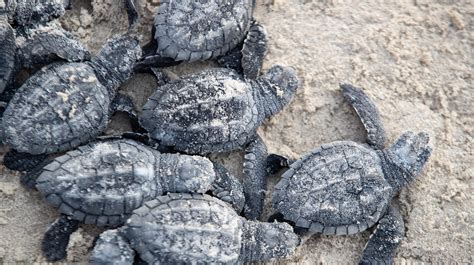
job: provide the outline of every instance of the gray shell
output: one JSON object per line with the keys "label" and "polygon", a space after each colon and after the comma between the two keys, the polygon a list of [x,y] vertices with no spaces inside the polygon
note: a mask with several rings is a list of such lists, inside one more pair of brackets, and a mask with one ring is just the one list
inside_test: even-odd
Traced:
{"label": "gray shell", "polygon": [[223,263],[227,264],[238,262],[241,246],[243,221],[228,204],[207,195],[170,194],[145,203],[144,206],[134,211],[125,228],[125,235],[130,241],[132,248],[138,252],[141,259],[151,264],[191,264],[201,260],[207,263]]}
{"label": "gray shell", "polygon": [[313,232],[321,232],[325,234],[352,234],[363,231],[375,224],[385,212],[393,193],[393,189],[384,177],[381,160],[377,152],[364,145],[347,141],[341,141],[322,146],[303,157],[291,165],[289,170],[282,175],[282,179],[275,187],[275,191],[273,195],[273,206],[288,219],[296,223],[296,226],[307,228]]}
{"label": "gray shell", "polygon": [[154,25],[156,29],[154,36],[158,44],[156,54],[178,60],[192,61],[199,60],[205,60],[218,57],[225,54],[242,42],[247,33],[251,23],[253,6],[253,0],[233,0],[229,1],[215,0],[204,1],[184,0],[168,0],[166,1],[161,1],[161,5],[155,18]]}
{"label": "gray shell", "polygon": [[67,64],[55,64],[45,67],[25,82],[14,96],[4,113],[3,122],[5,140],[11,147],[20,152],[25,152],[33,154],[52,153],[67,150],[77,146],[93,138],[106,128],[109,117],[109,107],[110,101],[108,91],[98,80],[93,70],[89,65],[82,63],[69,63]]}
{"label": "gray shell", "polygon": [[55,18],[62,16],[65,12],[65,7],[70,0],[6,0],[2,0],[2,2],[5,2],[5,8],[8,18],[9,22],[12,24],[27,25],[40,23],[44,23],[50,21]]}
{"label": "gray shell", "polygon": [[58,207],[61,213],[71,216],[76,220],[89,224],[106,225],[117,225],[123,223],[132,211],[142,205],[144,200],[149,200],[161,194],[161,189],[156,184],[154,171],[155,163],[155,156],[149,147],[129,140],[99,142],[80,147],[61,156],[45,167],[37,180],[37,188],[50,203]]}
{"label": "gray shell", "polygon": [[160,87],[149,99],[145,105],[140,116],[140,123],[152,136],[163,144],[169,146],[174,146],[177,150],[189,153],[202,154],[214,152],[235,150],[243,146],[251,140],[255,138],[256,130],[263,120],[262,113],[252,93],[251,84],[246,82],[234,70],[219,68],[204,71],[198,74],[185,77]]}

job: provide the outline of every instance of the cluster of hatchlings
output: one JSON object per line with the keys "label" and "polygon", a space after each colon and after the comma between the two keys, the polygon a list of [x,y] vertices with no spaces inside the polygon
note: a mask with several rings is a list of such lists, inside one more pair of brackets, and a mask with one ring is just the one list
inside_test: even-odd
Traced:
{"label": "cluster of hatchlings", "polygon": [[[265,31],[252,17],[255,0],[208,1],[162,0],[153,25],[153,40],[142,49],[137,39],[128,33],[109,40],[94,57],[73,36],[52,21],[64,13],[70,1],[0,1],[0,88],[3,114],[0,125],[2,143],[12,149],[5,155],[4,166],[26,172],[20,179],[24,185],[39,190],[47,201],[59,209],[61,216],[46,231],[42,245],[43,255],[51,262],[65,258],[70,235],[83,223],[111,228],[99,236],[90,258],[91,263],[131,264],[137,260],[155,264],[196,263],[239,263],[283,258],[292,254],[301,242],[300,235],[311,233],[346,235],[361,232],[376,226],[362,254],[361,263],[390,263],[404,233],[403,220],[397,208],[390,205],[391,198],[420,173],[431,152],[427,134],[406,132],[385,150],[385,133],[376,107],[363,91],[348,84],[341,84],[342,94],[358,114],[367,132],[367,144],[340,141],[322,145],[294,162],[277,155],[268,155],[266,148],[256,132],[263,121],[281,110],[291,99],[299,85],[295,71],[290,67],[273,66],[265,74],[259,74],[267,44]],[[157,88],[138,115],[131,100],[116,90],[137,71],[151,71],[157,78]],[[222,66],[171,81],[159,68],[184,62],[214,59]],[[222,166],[209,160],[204,154],[245,149],[243,181],[239,181]],[[115,111],[127,111],[137,132],[114,136],[100,136]],[[272,195],[272,203],[276,213],[266,222],[259,221],[262,212],[267,176],[287,167]],[[126,0],[130,26],[134,26],[138,16],[133,0]],[[21,84],[16,77],[25,68],[32,75]]]}

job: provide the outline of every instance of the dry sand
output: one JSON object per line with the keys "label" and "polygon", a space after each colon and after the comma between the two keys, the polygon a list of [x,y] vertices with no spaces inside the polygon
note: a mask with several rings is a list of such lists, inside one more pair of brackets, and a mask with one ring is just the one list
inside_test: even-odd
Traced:
{"label": "dry sand", "polygon": [[[301,87],[292,103],[280,113],[264,124],[260,131],[271,152],[281,153],[295,158],[324,143],[336,140],[364,141],[364,129],[338,90],[338,83],[344,81],[363,87],[379,107],[388,135],[388,143],[392,142],[405,130],[428,131],[435,147],[430,161],[417,181],[402,190],[398,198],[406,225],[406,235],[397,252],[395,263],[418,262],[454,262],[473,263],[474,236],[473,221],[473,177],[474,173],[473,152],[473,81],[474,5],[472,1],[429,0],[397,1],[349,1],[269,0],[260,2],[255,16],[266,28],[269,34],[270,46],[264,65],[265,70],[276,63],[294,66],[301,80]],[[0,177],[0,263],[25,262],[45,262],[40,253],[40,239],[48,224],[57,216],[57,212],[43,201],[37,192],[25,190],[18,183],[18,174],[2,169]],[[96,0],[91,3],[87,1],[74,1],[76,7],[61,20],[64,26],[72,31],[91,49],[96,51],[110,36],[126,31],[126,16],[119,1]],[[306,240],[293,257],[282,263],[295,264],[338,263],[356,263],[370,232],[351,236],[314,236]],[[85,262],[94,236],[101,230],[83,225],[74,235],[69,247],[68,262]],[[153,77],[142,73],[129,81],[121,90],[134,96],[137,104],[143,104],[144,99],[153,91]],[[143,16],[137,32],[144,43],[149,39],[152,14],[159,1],[142,0],[141,7]],[[240,170],[241,153],[219,156],[238,175]],[[196,71],[204,64],[193,64],[170,69],[173,73],[180,74]],[[126,120],[117,116],[109,131],[127,128]],[[270,184],[270,189],[279,177],[273,177]],[[267,206],[267,214],[272,211]]]}

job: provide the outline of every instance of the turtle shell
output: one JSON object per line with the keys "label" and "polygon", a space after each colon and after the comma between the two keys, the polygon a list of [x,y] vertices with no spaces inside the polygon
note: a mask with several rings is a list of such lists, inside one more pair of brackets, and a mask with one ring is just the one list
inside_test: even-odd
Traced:
{"label": "turtle shell", "polygon": [[289,170],[283,174],[280,182],[276,185],[272,200],[274,207],[288,219],[296,223],[296,226],[306,228],[313,232],[321,232],[325,234],[351,234],[363,231],[377,222],[385,212],[394,191],[384,176],[381,160],[377,152],[364,145],[347,141],[342,141],[325,145],[304,156],[291,165]]}
{"label": "turtle shell", "polygon": [[15,38],[13,30],[8,23],[4,22],[5,21],[0,21],[0,93],[2,93],[10,80],[13,72],[15,60],[15,53],[16,47],[15,42]]}
{"label": "turtle shell", "polygon": [[248,31],[251,23],[253,6],[253,0],[212,0],[202,1],[180,0],[170,0],[166,1],[162,1],[154,20],[155,32],[154,38],[157,40],[157,49],[156,54],[161,56],[185,61],[206,60],[212,58],[216,58],[228,52],[242,42]]}
{"label": "turtle shell", "polygon": [[5,142],[18,151],[32,154],[51,153],[69,150],[96,137],[105,129],[109,119],[109,107],[110,101],[108,91],[97,79],[93,69],[89,65],[82,63],[70,63],[66,64],[53,64],[42,69],[25,82],[11,100],[4,113],[3,122]]}
{"label": "turtle shell", "polygon": [[256,130],[263,120],[259,113],[263,113],[253,96],[250,84],[245,82],[234,70],[219,68],[204,71],[198,74],[182,78],[158,88],[145,105],[140,116],[140,123],[152,136],[163,144],[184,152],[195,154],[235,150],[243,146],[255,137]]}
{"label": "turtle shell", "polygon": [[235,263],[238,259],[241,247],[243,221],[229,205],[213,197],[206,195],[174,194],[172,193],[145,203],[144,206],[134,211],[125,228],[125,235],[129,240],[133,249],[139,253],[140,258],[150,264],[201,264],[205,261],[212,264],[224,264]]}
{"label": "turtle shell", "polygon": [[141,206],[143,202],[162,194],[161,188],[155,179],[155,154],[152,149],[131,140],[110,140],[108,141],[98,142],[83,146],[55,159],[43,168],[38,178],[36,187],[49,202],[59,208],[60,212],[86,224],[109,225],[121,225],[133,210]]}

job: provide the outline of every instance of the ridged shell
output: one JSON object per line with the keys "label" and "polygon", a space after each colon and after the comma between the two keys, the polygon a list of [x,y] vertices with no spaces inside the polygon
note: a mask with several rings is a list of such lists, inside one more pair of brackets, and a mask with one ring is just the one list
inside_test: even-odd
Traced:
{"label": "ridged shell", "polygon": [[256,130],[260,123],[258,107],[251,92],[249,85],[234,71],[227,69],[213,69],[204,71],[198,74],[182,78],[161,87],[151,96],[145,105],[140,117],[140,124],[151,133],[152,137],[159,140],[164,145],[173,146],[178,150],[190,153],[204,154],[209,152],[234,150],[244,145],[254,138]]}
{"label": "ridged shell", "polygon": [[162,56],[185,61],[205,60],[223,55],[227,52],[235,47],[242,42],[249,29],[252,16],[253,5],[252,0],[234,0],[230,1],[216,0],[201,1],[187,0],[168,0],[162,1],[154,22],[155,30],[155,38],[158,43],[157,54]]}
{"label": "ridged shell", "polygon": [[147,202],[140,208],[136,210],[128,221],[125,232],[134,250],[138,252],[141,259],[151,264],[191,264],[204,260],[209,263],[227,264],[237,262],[240,251],[242,236],[242,219],[235,213],[233,209],[223,202],[208,195],[186,194],[170,194],[159,197],[155,200]]}
{"label": "ridged shell", "polygon": [[314,232],[321,232],[325,234],[351,234],[362,231],[373,225],[384,213],[392,196],[393,190],[384,177],[380,158],[376,152],[368,147],[354,142],[343,141],[329,144],[317,149],[306,155],[291,165],[289,170],[283,174],[280,182],[276,185],[273,200],[274,207],[288,219],[295,222],[297,226],[308,228]]}
{"label": "ridged shell", "polygon": [[49,202],[59,208],[60,212],[70,216],[74,219],[90,224],[105,225],[120,225],[133,210],[141,206],[143,202],[163,193],[155,180],[155,156],[151,149],[139,143],[129,140],[115,140],[94,143],[84,146],[60,156],[43,168],[42,172],[38,178],[36,187]]}
{"label": "ridged shell", "polygon": [[109,118],[109,109],[110,99],[106,88],[100,84],[93,70],[89,65],[82,63],[69,63],[67,64],[54,64],[44,68],[31,77],[23,84],[10,102],[4,113],[3,120],[5,142],[17,151],[34,154],[58,152],[68,150],[92,139],[105,129]]}

